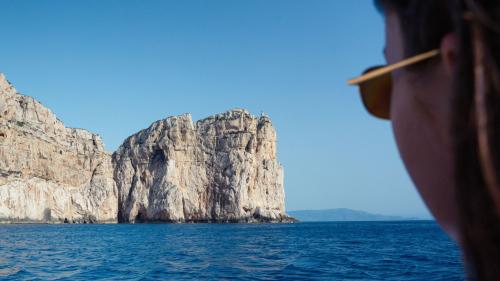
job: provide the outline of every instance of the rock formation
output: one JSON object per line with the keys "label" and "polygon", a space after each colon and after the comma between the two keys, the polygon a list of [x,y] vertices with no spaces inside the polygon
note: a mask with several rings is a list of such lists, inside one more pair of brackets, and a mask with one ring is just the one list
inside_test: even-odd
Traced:
{"label": "rock formation", "polygon": [[32,98],[19,94],[11,84],[0,73],[0,222],[116,222],[117,214],[117,190],[113,178],[111,156],[105,152],[100,137],[85,130],[68,128],[48,109]]}
{"label": "rock formation", "polygon": [[257,119],[244,110],[232,110],[194,123],[188,114],[157,121],[148,128],[128,138],[113,155],[114,176],[119,192],[119,220],[123,222],[152,221],[181,222],[243,222],[266,221],[287,221],[292,219],[285,214],[283,179],[283,170],[276,158],[276,133],[269,119],[265,115]]}
{"label": "rock formation", "polygon": [[293,221],[286,215],[284,204],[283,169],[276,159],[276,134],[268,116],[254,117],[244,110],[234,110],[207,118],[194,123],[188,114],[156,121],[148,128],[126,139],[113,155],[105,152],[100,137],[85,130],[68,128],[48,109],[32,98],[20,94],[0,73],[0,222],[144,222],[151,221],[174,222],[248,222]]}

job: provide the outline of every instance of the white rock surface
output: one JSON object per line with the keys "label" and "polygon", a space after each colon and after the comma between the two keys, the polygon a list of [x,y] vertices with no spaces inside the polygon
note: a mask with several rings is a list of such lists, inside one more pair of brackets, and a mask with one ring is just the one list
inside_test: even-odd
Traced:
{"label": "white rock surface", "polygon": [[0,73],[0,222],[74,222],[117,222],[117,190],[113,178],[113,170],[111,162],[111,155],[105,152],[100,137],[85,130],[68,128],[48,109],[32,98],[19,94],[13,86]]}
{"label": "white rock surface", "polygon": [[119,220],[123,222],[152,221],[181,222],[237,222],[288,221],[292,219],[285,214],[283,176],[283,169],[276,159],[276,133],[268,117],[255,118],[244,110],[232,110],[194,123],[188,114],[157,121],[148,128],[128,138],[113,155],[114,176],[119,192]]}
{"label": "white rock surface", "polygon": [[262,222],[294,221],[285,212],[283,178],[283,169],[276,159],[276,134],[268,116],[254,117],[244,110],[233,110],[192,123],[191,115],[172,117],[155,122],[148,128],[128,138],[112,156],[104,151],[103,144],[99,136],[82,129],[67,128],[51,111],[32,98],[20,94],[0,73],[0,223],[19,222],[118,222],[158,221],[169,222]]}

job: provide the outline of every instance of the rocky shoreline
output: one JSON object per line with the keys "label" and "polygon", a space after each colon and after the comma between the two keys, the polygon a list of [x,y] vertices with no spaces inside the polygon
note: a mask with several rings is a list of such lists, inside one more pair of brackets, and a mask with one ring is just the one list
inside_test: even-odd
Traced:
{"label": "rocky shoreline", "polygon": [[0,73],[0,223],[118,223],[158,222],[181,223],[185,222],[226,223],[290,222],[296,221],[285,213],[283,170],[276,157],[276,133],[269,118],[265,116],[255,117],[245,110],[235,109],[194,122],[189,114],[171,117],[155,122],[149,127],[131,136],[112,154],[106,152],[100,136],[82,129],[67,128],[51,111],[32,98],[20,94]]}

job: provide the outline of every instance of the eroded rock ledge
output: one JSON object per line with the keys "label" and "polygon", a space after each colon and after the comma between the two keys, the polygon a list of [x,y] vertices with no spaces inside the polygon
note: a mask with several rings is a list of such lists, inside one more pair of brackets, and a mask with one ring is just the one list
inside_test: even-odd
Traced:
{"label": "eroded rock ledge", "polygon": [[32,98],[20,94],[0,73],[0,222],[66,222],[70,223],[139,222],[284,222],[294,220],[285,214],[283,176],[283,169],[276,159],[276,134],[268,116],[254,117],[244,110],[233,110],[206,118],[195,123],[188,114],[169,118],[155,122],[150,127],[127,138],[113,155],[106,153],[99,136],[82,129],[67,128],[51,111]]}

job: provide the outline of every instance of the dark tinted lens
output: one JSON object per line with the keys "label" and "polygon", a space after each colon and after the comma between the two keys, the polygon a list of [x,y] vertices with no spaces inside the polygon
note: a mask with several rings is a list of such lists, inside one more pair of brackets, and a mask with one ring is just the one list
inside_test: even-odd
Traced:
{"label": "dark tinted lens", "polygon": [[[384,75],[380,76],[360,84],[360,91],[361,95],[364,105],[369,112],[370,113],[375,116],[384,119],[390,119],[390,109],[392,86],[392,81],[391,74],[389,73]],[[364,74],[379,68],[383,66],[376,66],[378,67],[373,67],[365,71]]]}

